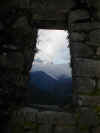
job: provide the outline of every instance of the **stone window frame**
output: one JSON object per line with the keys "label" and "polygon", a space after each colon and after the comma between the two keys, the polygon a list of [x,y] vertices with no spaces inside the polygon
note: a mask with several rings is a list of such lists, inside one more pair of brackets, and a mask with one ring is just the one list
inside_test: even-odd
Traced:
{"label": "stone window frame", "polygon": [[[65,28],[65,25],[63,25],[63,23],[62,23],[62,27],[61,24],[60,25],[58,25],[58,27],[55,26],[54,28],[54,24],[53,27],[50,27],[49,26],[48,27],[47,26],[45,27],[44,24],[40,26],[34,28],[35,29],[36,34],[34,38],[34,49],[33,50],[35,50],[35,52],[33,56],[34,56],[33,61],[34,62],[35,54],[38,52],[36,46],[37,45],[38,31],[39,29],[43,29],[46,30],[47,28],[48,30],[64,30],[64,31],[67,30],[68,31],[68,29],[67,28]],[[58,111],[61,111],[61,110],[63,111],[67,109],[67,112],[68,110],[71,110],[73,105],[73,102],[70,103],[70,104],[67,104],[67,107],[66,104],[64,105],[61,104],[61,105],[47,105],[49,107],[51,106],[52,109],[52,106],[56,106]],[[70,58],[70,67],[71,67],[71,69],[73,68],[71,67],[71,58]],[[49,25],[52,25],[52,22],[49,22]],[[68,46],[70,51],[70,47]],[[69,38],[68,38],[68,41],[69,41]],[[70,53],[70,56],[71,56],[71,53]],[[73,96],[72,96],[72,99],[73,99]],[[39,104],[36,104],[38,106]],[[41,27],[43,27],[41,28]],[[70,33],[68,32],[68,33]],[[67,39],[66,39],[67,40]],[[72,73],[72,72],[71,72]],[[73,95],[73,94],[72,94]],[[44,106],[43,107],[44,107]]]}

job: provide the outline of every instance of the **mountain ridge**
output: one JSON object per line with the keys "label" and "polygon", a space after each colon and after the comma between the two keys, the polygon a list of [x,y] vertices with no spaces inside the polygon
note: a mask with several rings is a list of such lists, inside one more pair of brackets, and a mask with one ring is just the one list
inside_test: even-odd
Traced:
{"label": "mountain ridge", "polygon": [[[71,97],[72,93],[72,81],[71,72],[70,68],[68,68],[66,71],[66,66],[70,67],[69,66],[65,64],[66,65],[60,65],[56,64],[58,65],[48,64],[47,65],[41,64],[43,65],[39,64],[36,64],[35,66],[34,64],[30,72],[30,78],[29,85],[31,89],[34,88],[36,88],[32,90],[33,95],[35,98],[37,94],[37,97],[40,97],[48,100],[49,102],[54,104],[55,103],[60,104],[58,103],[62,103],[66,102],[64,100],[68,98],[66,97]],[[50,96],[51,98],[51,102],[50,101]],[[63,71],[60,71],[61,70]],[[36,89],[37,88],[39,89]]]}

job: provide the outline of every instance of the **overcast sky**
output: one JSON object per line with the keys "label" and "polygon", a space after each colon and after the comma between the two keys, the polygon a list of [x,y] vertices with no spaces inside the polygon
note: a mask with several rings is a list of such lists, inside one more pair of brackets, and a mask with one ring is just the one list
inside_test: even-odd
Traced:
{"label": "overcast sky", "polygon": [[35,63],[39,62],[39,61],[43,63],[47,63],[60,64],[65,64],[69,62],[70,62],[70,54],[68,46],[68,38],[67,40],[68,35],[67,31],[61,30],[42,30],[42,29],[38,31],[38,34],[37,47],[39,50],[40,51],[36,54],[35,59]]}

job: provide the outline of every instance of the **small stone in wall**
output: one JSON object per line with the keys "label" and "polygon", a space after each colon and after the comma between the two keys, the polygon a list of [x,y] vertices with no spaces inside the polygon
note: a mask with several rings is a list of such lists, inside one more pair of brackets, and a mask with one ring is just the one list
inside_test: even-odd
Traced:
{"label": "small stone in wall", "polygon": [[5,52],[2,53],[3,56],[7,56],[7,53]]}
{"label": "small stone in wall", "polygon": [[93,57],[95,54],[94,50],[90,47],[86,45],[83,43],[79,43],[75,42],[74,44],[74,41],[71,45],[70,52],[71,50],[71,55],[74,59],[76,57],[83,58],[87,58],[85,57],[89,58],[87,57]]}
{"label": "small stone in wall", "polygon": [[89,37],[90,42],[95,43],[100,43],[100,29],[96,29],[98,30],[93,30],[95,31],[90,32]]}
{"label": "small stone in wall", "polygon": [[98,49],[97,47],[96,55],[100,57],[100,46]]}
{"label": "small stone in wall", "polygon": [[55,132],[53,133],[75,133],[75,127],[69,126],[71,125],[67,126],[68,125],[64,126],[58,125],[57,127],[56,125]]}
{"label": "small stone in wall", "polygon": [[89,12],[88,11],[83,9],[82,11],[82,9],[78,9],[78,10],[70,12],[69,19],[69,24],[82,20],[89,19],[90,17]]}
{"label": "small stone in wall", "polygon": [[71,61],[75,63],[72,63],[73,69],[73,74],[74,76],[87,77],[92,77],[90,78],[94,77],[98,77],[99,79],[100,75],[100,61],[99,60],[85,59],[80,58],[82,59],[77,58],[77,59]]}
{"label": "small stone in wall", "polygon": [[87,22],[83,23],[77,23],[71,24],[71,25],[70,29],[71,28],[70,30],[75,32],[75,31],[79,32],[83,32],[83,31],[87,32],[91,30],[91,23]]}
{"label": "small stone in wall", "polygon": [[23,17],[18,18],[16,22],[14,23],[13,28],[15,29],[24,30],[19,32],[23,32],[23,34],[28,33],[31,31],[32,31],[32,27],[30,27],[30,25],[28,23],[27,17],[25,16],[21,16]]}
{"label": "small stone in wall", "polygon": [[74,79],[73,77],[73,87],[76,89],[73,91],[80,93],[90,93],[94,91],[96,86],[96,84],[95,80],[88,78],[76,78]]}
{"label": "small stone in wall", "polygon": [[4,28],[4,24],[3,26],[2,22],[0,22],[0,30],[3,30]]}
{"label": "small stone in wall", "polygon": [[48,124],[44,124],[43,126],[43,124],[39,126],[38,133],[52,133],[52,125]]}
{"label": "small stone in wall", "polygon": [[97,89],[100,90],[100,79],[98,79],[97,82]]}
{"label": "small stone in wall", "polygon": [[97,122],[96,112],[94,111],[92,110],[94,109],[84,107],[83,108],[82,107],[80,111],[79,114],[80,112],[79,123],[80,127],[83,126],[83,127],[87,127],[96,126]]}
{"label": "small stone in wall", "polygon": [[87,35],[86,34],[82,32],[80,33],[76,32],[72,32],[70,35],[70,41],[81,42],[79,41],[84,41],[85,40]]}

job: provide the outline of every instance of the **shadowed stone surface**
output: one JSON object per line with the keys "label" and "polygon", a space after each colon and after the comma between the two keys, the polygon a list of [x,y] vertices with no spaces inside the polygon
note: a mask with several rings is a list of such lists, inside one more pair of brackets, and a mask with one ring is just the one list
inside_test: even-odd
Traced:
{"label": "shadowed stone surface", "polygon": [[[10,132],[11,133],[25,133],[23,132],[32,133],[66,133],[64,132],[72,133],[100,133],[99,123],[100,124],[100,73],[100,10],[100,0],[64,0],[60,1],[56,0],[46,0],[48,1],[40,0],[12,0],[8,1],[4,0],[0,3],[0,110],[0,128],[1,126],[0,133]],[[73,81],[73,104],[67,109],[60,112],[57,110],[54,112],[50,110],[48,111],[45,110],[40,112],[40,111],[36,109],[30,108],[28,89],[29,71],[32,65],[33,60],[36,52],[36,46],[37,30],[38,28],[59,29],[68,29],[69,35],[70,46],[71,56],[71,61]],[[14,116],[14,112],[17,114]]]}

